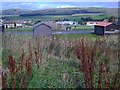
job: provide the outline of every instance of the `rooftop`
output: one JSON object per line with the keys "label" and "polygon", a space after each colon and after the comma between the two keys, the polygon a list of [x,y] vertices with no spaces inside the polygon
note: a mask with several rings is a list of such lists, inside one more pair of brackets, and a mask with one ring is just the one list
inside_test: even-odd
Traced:
{"label": "rooftop", "polygon": [[107,22],[99,22],[99,23],[95,25],[97,26],[104,26],[105,27],[112,24],[113,23]]}
{"label": "rooftop", "polygon": [[41,25],[45,25],[50,28],[52,28],[52,27],[45,23],[42,23],[40,22],[36,24],[32,27],[34,28],[37,27]]}

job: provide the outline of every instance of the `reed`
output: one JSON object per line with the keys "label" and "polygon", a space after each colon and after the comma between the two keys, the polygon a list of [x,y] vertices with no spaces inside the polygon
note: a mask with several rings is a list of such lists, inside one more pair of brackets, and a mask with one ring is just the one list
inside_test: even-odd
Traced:
{"label": "reed", "polygon": [[[10,39],[8,37],[4,38],[7,40],[5,45],[9,51],[16,51],[19,57],[17,58],[15,58],[14,54],[9,52],[8,56],[6,61],[8,65],[6,68],[8,69],[8,73],[3,72],[2,75],[2,87],[4,88],[9,86],[14,89],[17,87],[21,89],[24,88],[28,88],[29,84],[30,77],[34,74],[34,70],[37,64],[38,69],[41,69],[42,71],[42,66],[44,69],[44,63],[42,62],[45,62],[49,64],[48,60],[53,57],[58,57],[56,58],[61,60],[60,61],[59,63],[63,60],[60,59],[65,59],[63,61],[66,63],[68,59],[68,61],[72,59],[72,60],[76,60],[75,62],[81,66],[78,71],[84,75],[79,77],[82,77],[84,80],[84,88],[88,89],[89,88],[93,90],[96,87],[100,89],[105,88],[113,88],[113,89],[118,87],[119,79],[119,75],[118,71],[117,73],[113,70],[111,69],[115,69],[117,68],[112,66],[113,64],[110,66],[109,62],[113,63],[116,58],[116,57],[113,58],[113,56],[117,56],[116,55],[115,51],[117,49],[112,47],[109,49],[109,48],[111,44],[106,40],[100,38],[95,41],[87,41],[85,38],[72,40],[66,39],[57,39],[59,40],[43,37],[42,38],[36,37],[38,38],[31,37],[28,39],[27,37],[25,40],[21,38],[19,39],[16,38],[11,36]],[[65,75],[64,74],[65,78],[71,79],[72,78],[72,74],[71,77],[68,72],[66,73],[69,75]],[[16,44],[19,46],[17,46],[14,44],[18,42],[16,41],[23,42],[23,44]],[[8,85],[8,78],[10,78],[10,85]],[[8,46],[13,43],[14,42],[13,46]],[[47,67],[48,66],[45,66],[45,70]],[[110,79],[113,77],[114,77],[114,79]],[[61,72],[63,71],[57,70]],[[75,83],[77,83],[80,81],[78,80],[79,81]],[[114,51],[111,50],[115,49],[114,50]],[[72,80],[71,83],[73,83]],[[57,62],[52,62],[55,63]],[[21,49],[22,47],[22,51]],[[41,64],[41,68],[40,66]]]}

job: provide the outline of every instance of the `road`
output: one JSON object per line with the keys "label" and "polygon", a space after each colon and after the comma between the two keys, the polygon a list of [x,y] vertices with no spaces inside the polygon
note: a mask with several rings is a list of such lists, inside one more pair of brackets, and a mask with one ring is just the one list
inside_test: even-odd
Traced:
{"label": "road", "polygon": [[[93,30],[78,30],[74,31],[53,31],[52,34],[90,34],[94,32]],[[14,34],[27,35],[33,35],[33,32],[5,32],[5,34]]]}
{"label": "road", "polygon": [[55,31],[51,34],[89,34],[95,32],[92,30],[78,30],[74,31]]}

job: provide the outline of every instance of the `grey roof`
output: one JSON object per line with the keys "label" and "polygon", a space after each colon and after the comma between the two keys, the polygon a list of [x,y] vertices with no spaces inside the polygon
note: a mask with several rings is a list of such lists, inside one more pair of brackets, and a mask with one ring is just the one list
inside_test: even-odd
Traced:
{"label": "grey roof", "polygon": [[32,27],[35,28],[39,26],[44,25],[50,28],[53,28],[48,25],[44,23],[40,23],[42,22],[36,24]]}
{"label": "grey roof", "polygon": [[116,21],[118,22],[114,22],[115,25],[120,26],[120,21]]}

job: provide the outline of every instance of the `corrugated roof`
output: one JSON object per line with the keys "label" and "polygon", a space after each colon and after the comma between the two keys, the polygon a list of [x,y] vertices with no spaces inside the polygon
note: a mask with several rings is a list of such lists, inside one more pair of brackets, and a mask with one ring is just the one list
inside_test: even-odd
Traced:
{"label": "corrugated roof", "polygon": [[42,22],[36,24],[32,27],[34,28],[37,27],[41,25],[46,25],[47,27],[52,28],[52,27],[44,23],[40,23]]}
{"label": "corrugated roof", "polygon": [[97,26],[104,26],[105,27],[112,24],[113,23],[107,22],[99,22],[99,23],[95,25]]}

